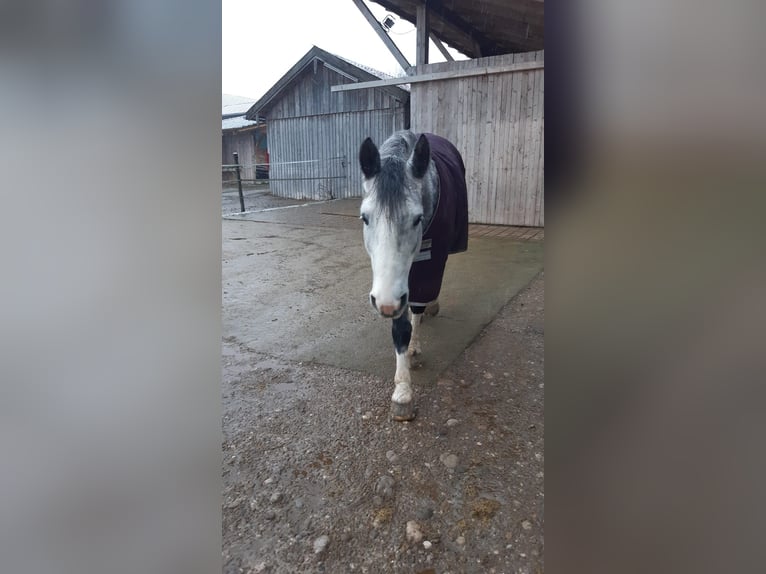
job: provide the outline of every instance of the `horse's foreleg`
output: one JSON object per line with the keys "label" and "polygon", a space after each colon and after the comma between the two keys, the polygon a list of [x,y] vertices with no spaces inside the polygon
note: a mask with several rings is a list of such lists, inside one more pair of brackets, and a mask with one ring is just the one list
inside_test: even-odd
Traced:
{"label": "horse's foreleg", "polygon": [[392,335],[396,356],[395,390],[392,396],[392,419],[399,421],[412,420],[415,416],[413,407],[410,368],[410,358],[408,350],[412,336],[412,325],[407,311],[402,316],[392,321]]}
{"label": "horse's foreleg", "polygon": [[408,349],[408,353],[411,357],[417,355],[421,354],[421,347],[419,335],[420,327],[423,317],[423,312],[426,307],[412,307],[410,318],[412,326],[412,331],[411,338]]}

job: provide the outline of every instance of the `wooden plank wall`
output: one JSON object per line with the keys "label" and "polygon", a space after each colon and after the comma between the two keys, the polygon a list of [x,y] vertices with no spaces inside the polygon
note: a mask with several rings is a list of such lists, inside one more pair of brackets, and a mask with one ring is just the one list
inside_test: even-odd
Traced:
{"label": "wooden plank wall", "polygon": [[359,197],[362,193],[361,174],[358,165],[358,151],[362,141],[369,136],[376,142],[381,143],[396,130],[404,129],[404,107],[317,115],[269,120],[270,188],[272,194],[297,199],[321,199]]}
{"label": "wooden plank wall", "polygon": [[322,61],[317,61],[303,72],[293,87],[287,90],[272,104],[267,116],[270,162],[270,192],[275,195],[297,199],[320,199],[361,197],[361,173],[358,167],[358,151],[362,141],[369,136],[380,143],[395,131],[404,128],[407,94],[399,89],[380,88],[347,92],[330,92],[330,86],[351,82],[349,78],[329,68]]}
{"label": "wooden plank wall", "polygon": [[311,65],[301,73],[296,84],[282,94],[270,107],[267,114],[269,120],[316,115],[320,114],[385,109],[404,105],[405,94],[398,88],[390,87],[342,92],[330,92],[330,86],[334,85],[352,83],[351,79],[329,68],[321,61],[315,61],[316,66]]}
{"label": "wooden plank wall", "polygon": [[[469,197],[469,221],[476,223],[530,226],[544,226],[544,69],[477,76],[411,84],[411,122],[413,131],[436,133],[452,141],[461,152],[466,166]],[[544,50],[462,61],[448,62],[418,66],[417,74],[505,65],[519,62],[544,61]]]}
{"label": "wooden plank wall", "polygon": [[[242,179],[255,179],[255,170],[252,166],[256,161],[256,151],[253,136],[251,132],[228,132],[222,136],[222,164],[234,164],[233,152],[238,152],[240,164],[244,166],[241,172]],[[233,172],[226,172],[224,176],[224,180],[237,180]]]}

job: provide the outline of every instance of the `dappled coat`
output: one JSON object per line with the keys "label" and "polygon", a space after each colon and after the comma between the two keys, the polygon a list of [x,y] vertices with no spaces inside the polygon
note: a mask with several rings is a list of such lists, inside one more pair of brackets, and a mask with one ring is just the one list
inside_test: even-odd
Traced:
{"label": "dappled coat", "polygon": [[465,169],[460,153],[449,141],[439,136],[427,133],[426,135],[439,179],[439,196],[437,206],[428,227],[424,233],[420,252],[416,257],[409,274],[409,303],[414,306],[424,306],[438,298],[448,255],[466,251],[468,242],[468,208]]}

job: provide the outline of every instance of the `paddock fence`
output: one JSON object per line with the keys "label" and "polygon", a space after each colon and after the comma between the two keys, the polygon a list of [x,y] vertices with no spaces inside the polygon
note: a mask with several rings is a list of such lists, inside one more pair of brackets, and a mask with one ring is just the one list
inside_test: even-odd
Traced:
{"label": "paddock fence", "polygon": [[[271,162],[267,164],[240,164],[235,154],[234,163],[222,165],[222,187],[224,211],[234,211],[232,207],[233,195],[237,195],[239,211],[244,213],[248,208],[247,198],[272,191],[275,185],[292,192],[284,195],[293,198],[315,200],[336,199],[335,191],[340,187],[339,182],[345,183],[348,178],[348,161],[345,155],[327,158],[278,162]],[[310,190],[310,194],[306,194],[306,190]]]}

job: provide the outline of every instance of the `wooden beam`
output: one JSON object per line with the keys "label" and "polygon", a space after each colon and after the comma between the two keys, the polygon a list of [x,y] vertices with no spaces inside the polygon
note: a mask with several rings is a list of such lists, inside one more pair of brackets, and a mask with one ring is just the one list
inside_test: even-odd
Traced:
{"label": "wooden beam", "polygon": [[378,35],[403,69],[403,70],[408,71],[411,65],[388,35],[362,0],[352,0],[357,7],[367,20],[370,25]]}
{"label": "wooden beam", "polygon": [[441,41],[435,35],[431,33],[430,38],[434,43],[446,60],[451,62],[454,61],[454,58]]}
{"label": "wooden beam", "polygon": [[531,62],[522,62],[495,67],[483,67],[471,69],[439,72],[381,80],[331,86],[331,92],[347,91],[385,86],[417,83],[475,76],[517,72],[544,69],[544,61],[533,61]]}
{"label": "wooden beam", "polygon": [[429,12],[426,0],[422,0],[417,6],[416,11],[416,66],[428,64],[429,37],[430,33],[429,18]]}

